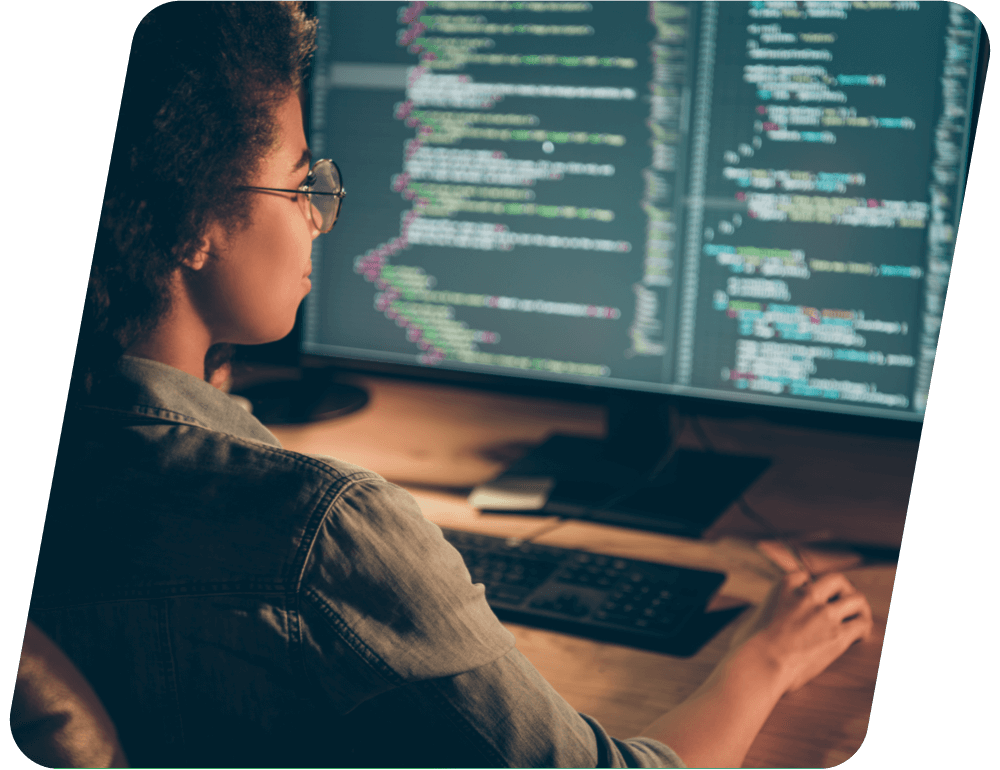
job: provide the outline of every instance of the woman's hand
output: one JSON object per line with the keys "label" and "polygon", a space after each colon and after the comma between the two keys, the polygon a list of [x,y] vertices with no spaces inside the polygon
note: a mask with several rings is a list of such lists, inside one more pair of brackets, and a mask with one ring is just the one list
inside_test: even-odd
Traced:
{"label": "woman's hand", "polygon": [[785,576],[739,634],[738,646],[725,656],[705,682],[681,704],[659,718],[641,733],[669,745],[689,767],[739,767],[772,710],[785,693],[799,688],[837,659],[854,642],[869,635],[872,626],[869,602],[840,574],[828,574],[813,582],[806,571],[798,571]]}
{"label": "woman's hand", "polygon": [[812,581],[805,571],[790,573],[778,584],[738,636],[738,644],[718,665],[706,681],[686,700],[651,724],[643,733],[671,746],[689,767],[740,767],[754,739],[782,695],[805,684],[828,666],[854,642],[867,636],[872,628],[871,613],[867,600],[840,574],[829,574]]}
{"label": "woman's hand", "polygon": [[756,657],[775,670],[786,691],[796,690],[818,675],[854,643],[869,636],[872,628],[871,610],[867,600],[842,574],[834,573],[821,576],[814,581],[803,571],[787,574],[758,609],[755,615],[733,641],[743,648],[733,653],[737,657]]}

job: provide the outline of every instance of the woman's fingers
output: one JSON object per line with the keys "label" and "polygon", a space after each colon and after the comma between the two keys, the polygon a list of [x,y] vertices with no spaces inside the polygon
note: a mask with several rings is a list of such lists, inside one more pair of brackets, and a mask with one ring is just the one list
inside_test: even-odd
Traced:
{"label": "woman's fingers", "polygon": [[841,573],[830,573],[818,577],[806,590],[810,596],[820,603],[833,601],[840,597],[844,597],[858,593],[857,591],[847,578]]}
{"label": "woman's fingers", "polygon": [[757,543],[757,549],[764,554],[767,559],[773,563],[784,572],[796,572],[802,569],[802,566],[790,548],[789,545],[777,540],[762,540]]}
{"label": "woman's fingers", "polygon": [[826,610],[830,615],[832,619],[842,622],[855,617],[860,616],[870,619],[870,608],[865,597],[859,593],[855,593],[849,596],[838,598],[836,601],[828,602],[826,606]]}
{"label": "woman's fingers", "polygon": [[870,605],[865,597],[861,593],[856,593],[850,597],[830,603],[828,606],[833,622],[838,622],[852,643],[858,640],[867,638],[870,634],[873,626],[873,620]]}
{"label": "woman's fingers", "polygon": [[788,593],[802,590],[811,583],[811,578],[809,574],[802,570],[786,573],[779,584],[781,593]]}

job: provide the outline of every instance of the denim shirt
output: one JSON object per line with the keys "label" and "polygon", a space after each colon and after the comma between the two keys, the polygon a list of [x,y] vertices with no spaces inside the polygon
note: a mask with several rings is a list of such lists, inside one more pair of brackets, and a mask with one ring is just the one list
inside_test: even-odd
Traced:
{"label": "denim shirt", "polygon": [[406,492],[371,472],[338,460],[289,452],[255,419],[212,385],[163,364],[125,356],[116,378],[102,386],[87,405],[67,410],[29,614],[57,642],[88,678],[116,724],[126,755],[137,766],[574,766],[681,766],[673,751],[652,739],[613,740],[593,719],[576,713],[523,657],[485,602],[483,586],[473,584],[461,558]]}

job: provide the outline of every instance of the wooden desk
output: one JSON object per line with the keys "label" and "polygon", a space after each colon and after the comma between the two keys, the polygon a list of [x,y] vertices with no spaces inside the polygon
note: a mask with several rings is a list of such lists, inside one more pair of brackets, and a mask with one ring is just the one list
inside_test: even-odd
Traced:
{"label": "wooden desk", "polygon": [[[733,506],[701,541],[595,524],[532,516],[484,515],[471,508],[465,499],[472,485],[496,476],[508,463],[553,432],[600,437],[605,427],[601,408],[385,379],[363,378],[372,400],[364,410],[336,421],[272,429],[286,447],[302,452],[326,454],[370,468],[413,492],[427,517],[441,526],[523,538],[538,534],[536,542],[630,557],[726,571],[728,578],[715,601],[719,605],[760,601],[781,573],[754,542],[763,534]],[[770,455],[775,463],[747,494],[749,502],[784,532],[824,533],[831,538],[899,548],[916,454],[916,442],[811,432],[753,421],[704,421],[703,427],[718,450]],[[876,627],[871,640],[853,647],[816,680],[780,702],[747,756],[747,767],[830,767],[844,761],[858,749],[866,733],[895,570],[894,564],[863,565],[854,554],[810,554],[814,567],[843,569],[872,603]],[[511,624],[519,648],[574,708],[598,719],[614,736],[631,737],[694,690],[724,654],[737,625],[727,628],[691,659],[683,659]],[[680,443],[697,446],[696,437],[685,431]]]}

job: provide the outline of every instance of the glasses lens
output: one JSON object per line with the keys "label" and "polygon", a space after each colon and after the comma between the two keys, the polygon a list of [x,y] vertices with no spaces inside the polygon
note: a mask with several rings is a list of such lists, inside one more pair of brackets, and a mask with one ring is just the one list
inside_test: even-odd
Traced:
{"label": "glasses lens", "polygon": [[316,162],[312,170],[313,180],[311,200],[313,221],[319,231],[325,233],[331,229],[338,216],[342,198],[340,194],[342,190],[342,183],[339,170],[332,161],[324,159]]}

